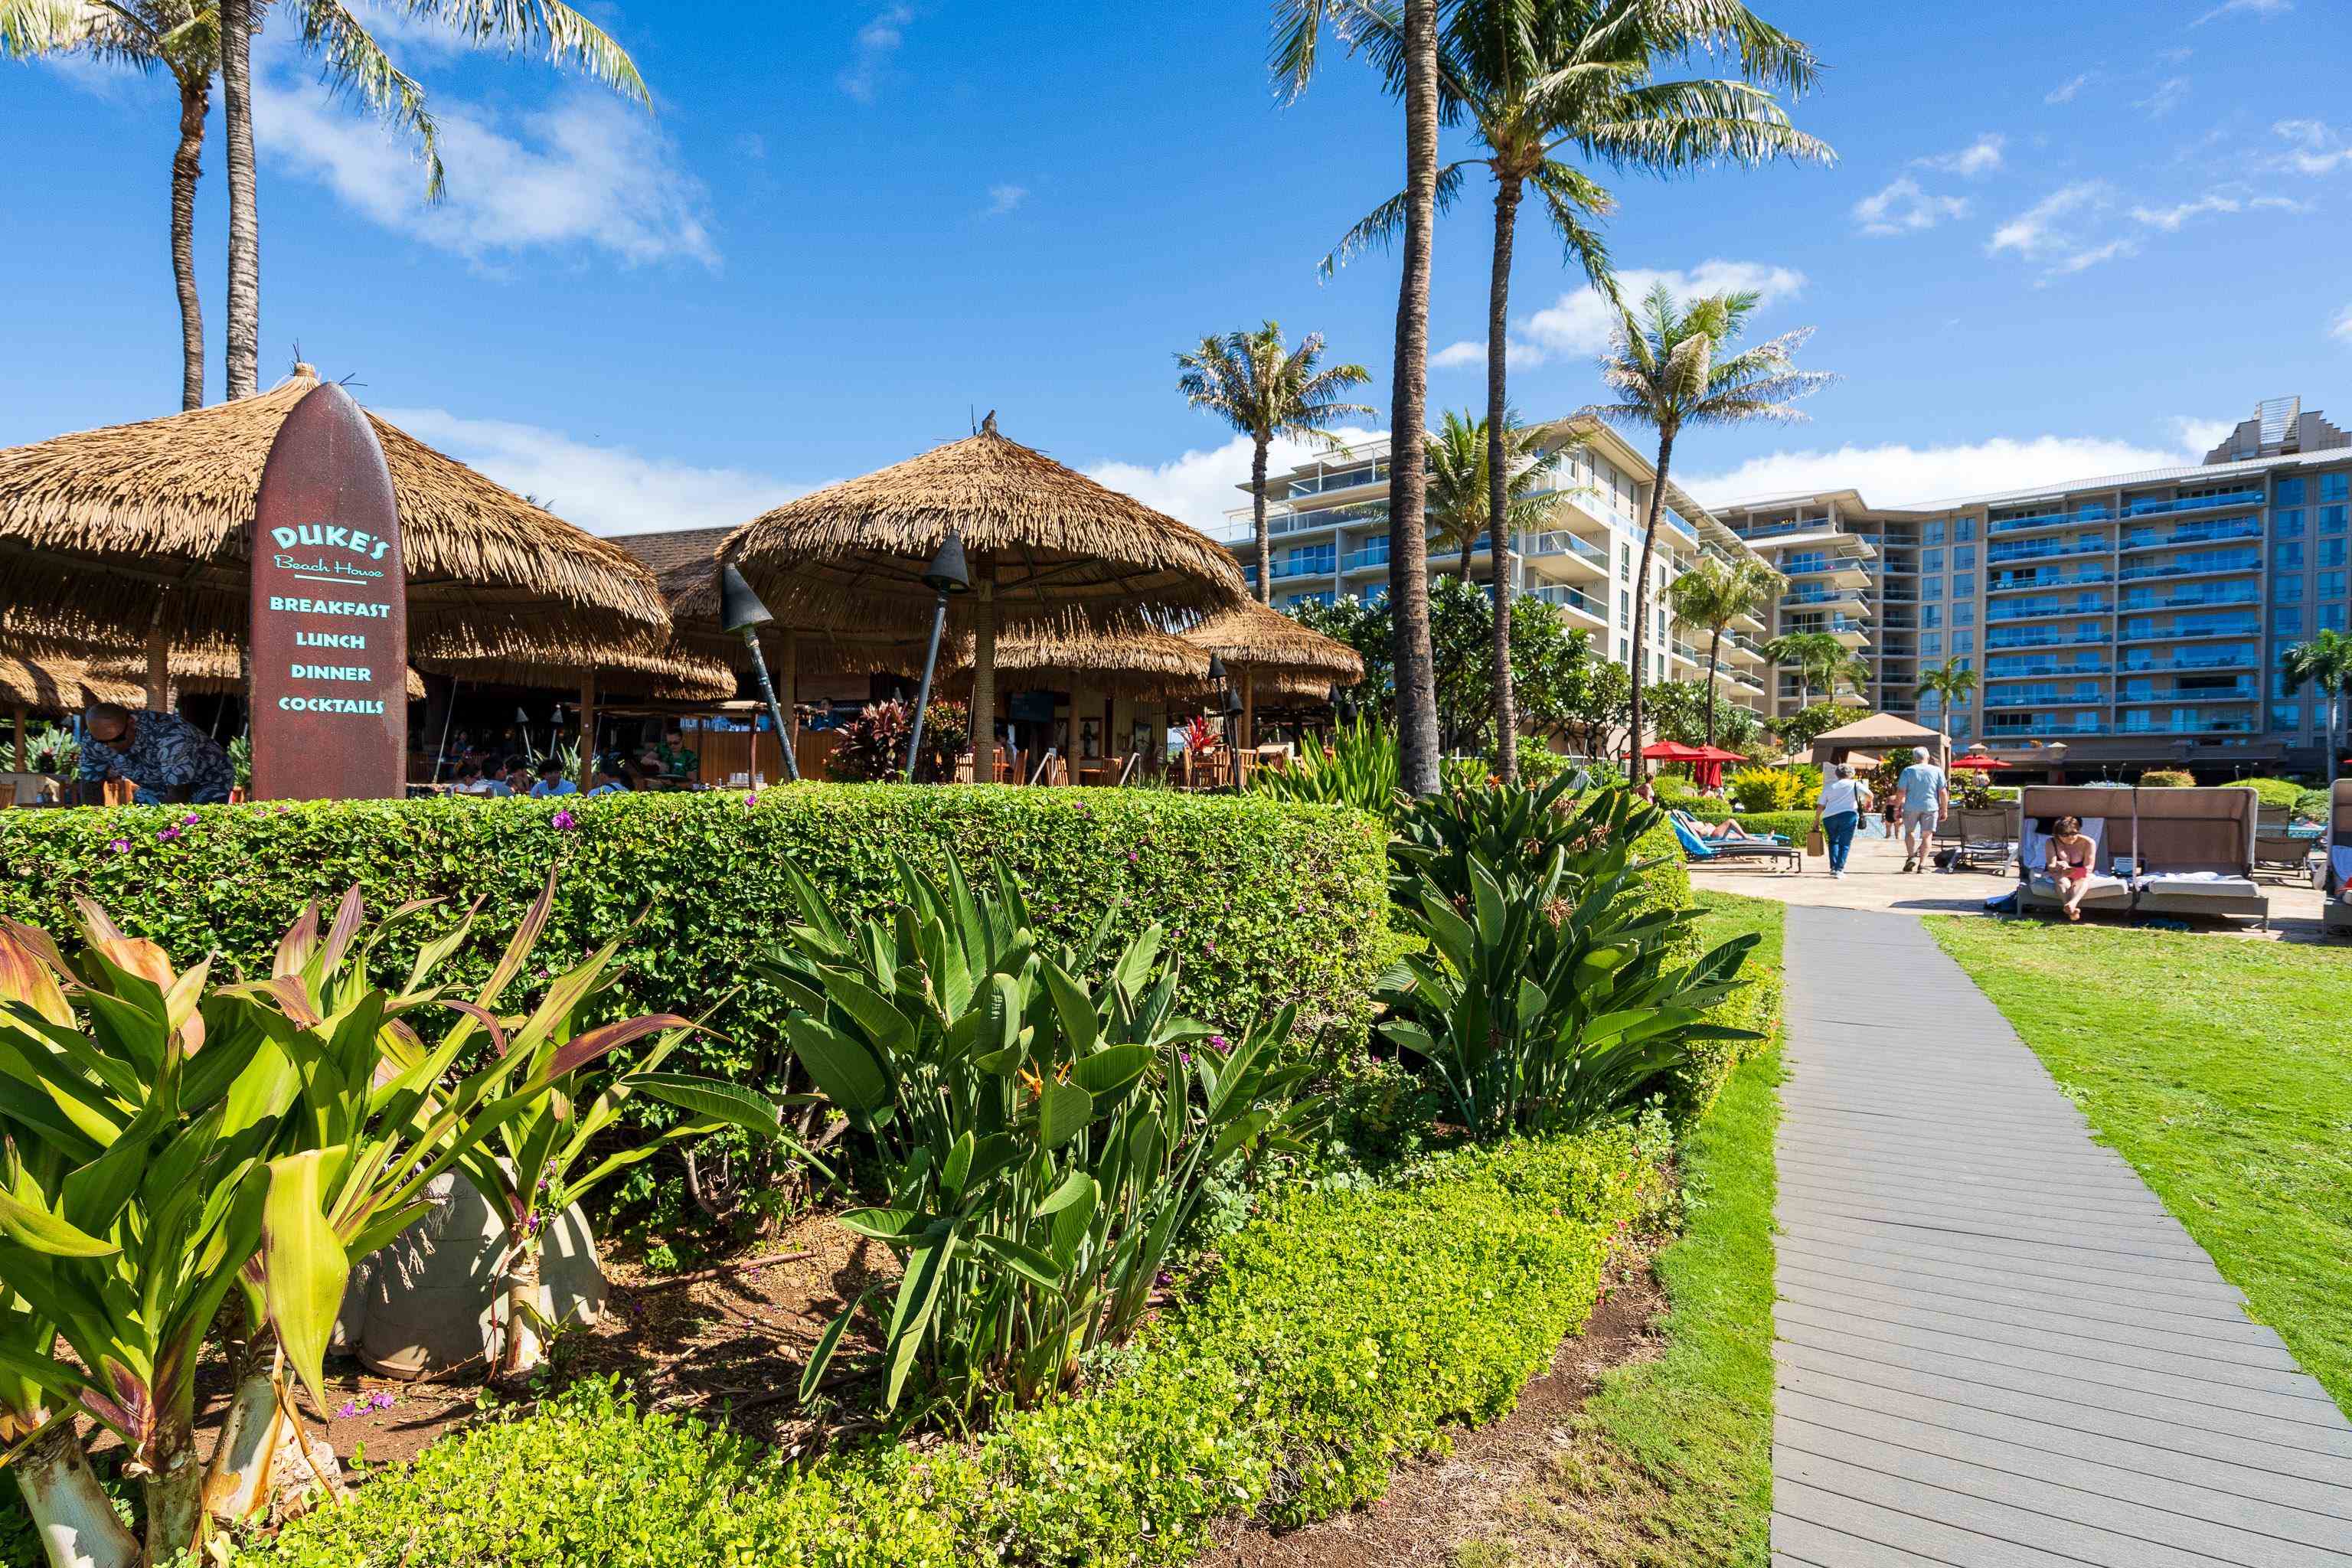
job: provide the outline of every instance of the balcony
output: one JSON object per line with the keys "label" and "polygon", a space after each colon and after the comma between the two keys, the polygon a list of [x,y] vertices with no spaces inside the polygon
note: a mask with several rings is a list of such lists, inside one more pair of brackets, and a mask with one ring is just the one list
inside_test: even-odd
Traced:
{"label": "balcony", "polygon": [[1278,561],[1274,564],[1271,575],[1276,582],[1304,576],[1330,576],[1335,570],[1336,557],[1327,555],[1303,561],[1296,560]]}
{"label": "balcony", "polygon": [[2105,584],[2114,579],[2110,568],[2100,566],[2063,573],[2043,568],[2029,573],[2021,573],[1988,579],[1987,594],[2063,588],[2083,584]]}
{"label": "balcony", "polygon": [[1557,530],[1521,536],[1518,549],[1526,559],[1547,568],[1570,571],[1592,577],[1606,577],[1611,562],[1608,551],[1568,531]]}
{"label": "balcony", "polygon": [[1544,603],[1557,606],[1570,613],[1571,616],[1582,616],[1591,621],[1596,627],[1606,627],[1608,612],[1605,603],[1575,588],[1562,584],[1550,584],[1533,590],[1531,595]]}
{"label": "balcony", "polygon": [[2118,628],[2115,641],[2121,642],[2190,640],[2213,637],[2254,637],[2261,634],[2260,621],[2252,616],[2227,620],[2183,621],[2178,619],[2166,625],[2124,626]]}
{"label": "balcony", "polygon": [[2092,505],[2072,511],[2055,511],[1989,521],[1987,529],[1988,537],[2030,530],[2111,521],[2115,514],[2104,506]]}
{"label": "balcony", "polygon": [[2035,720],[2021,723],[1999,721],[1988,715],[1984,731],[1987,736],[2024,736],[2029,737],[2093,735],[2108,733],[2107,727],[2104,721],[2096,719],[2050,719]]}
{"label": "balcony", "polygon": [[2165,658],[2145,656],[2128,657],[2117,665],[2118,672],[2127,674],[2183,671],[2209,671],[2259,668],[2259,657],[2252,647],[2239,650],[2216,650],[2198,655],[2179,655]]}
{"label": "balcony", "polygon": [[1376,568],[1385,570],[1391,559],[1390,547],[1384,540],[1379,544],[1349,552],[1341,561],[1341,570],[1349,573]]}
{"label": "balcony", "polygon": [[1671,643],[1671,651],[1674,657],[1694,664],[1704,662],[1704,657],[1700,649],[1692,645],[1677,640]]}
{"label": "balcony", "polygon": [[1848,606],[1866,612],[1867,607],[1861,592],[1852,589],[1811,587],[1801,590],[1793,590],[1781,595],[1779,604],[1785,609],[1799,609],[1836,605]]}
{"label": "balcony", "polygon": [[2228,587],[2180,590],[2160,596],[2146,590],[2135,590],[2125,594],[2120,608],[2127,613],[2154,609],[2188,608],[2247,605],[2259,603],[2258,585],[2249,583]]}
{"label": "balcony", "polygon": [[1985,618],[1989,624],[2028,618],[2112,614],[2112,607],[2101,595],[2079,595],[2065,602],[2028,599],[2015,599],[1988,605]]}
{"label": "balcony", "polygon": [[1699,535],[1696,527],[1683,518],[1671,506],[1664,509],[1664,519],[1672,527],[1688,538],[1695,543],[1698,542]]}
{"label": "balcony", "polygon": [[2072,663],[2062,663],[2054,659],[2023,658],[2013,660],[1988,659],[1981,674],[1986,681],[2024,679],[2046,679],[2108,675],[2114,668],[2105,659],[2079,659]]}
{"label": "balcony", "polygon": [[2256,719],[2252,713],[2185,716],[2173,715],[2159,721],[2155,715],[2134,712],[2125,716],[2114,732],[2129,735],[2158,734],[2248,734],[2257,731]]}
{"label": "balcony", "polygon": [[2125,568],[2117,576],[2123,582],[2252,573],[2262,570],[2260,552],[2249,551],[2224,556],[2218,554],[2203,559],[2144,563]]}
{"label": "balcony", "polygon": [[1987,635],[1984,645],[1987,653],[2012,648],[2087,646],[2106,647],[2114,640],[2105,628],[2072,632],[2057,627],[2022,628],[2016,631]]}
{"label": "balcony", "polygon": [[2052,539],[1989,545],[1986,554],[1988,567],[2013,562],[2057,559],[2083,555],[2109,553],[2114,548],[2113,542],[2104,537],[2087,539],[2067,540]]}
{"label": "balcony", "polygon": [[2260,538],[2263,531],[2260,519],[2250,517],[2185,525],[2168,531],[2152,528],[2126,529],[2118,547],[2126,552]]}
{"label": "balcony", "polygon": [[1982,705],[1989,710],[1993,709],[2104,705],[2109,700],[2104,689],[2078,688],[2072,695],[2057,694],[2051,691],[2014,690],[1987,691]]}
{"label": "balcony", "polygon": [[2161,500],[2147,500],[2126,502],[2122,514],[2126,518],[2137,518],[2241,506],[2261,507],[2264,500],[2264,491],[2256,488],[2214,495]]}
{"label": "balcony", "polygon": [[2157,691],[2151,687],[2130,687],[2117,694],[2116,702],[2126,704],[2180,704],[2215,702],[2248,703],[2256,700],[2259,695],[2254,682],[2250,679],[2225,687]]}

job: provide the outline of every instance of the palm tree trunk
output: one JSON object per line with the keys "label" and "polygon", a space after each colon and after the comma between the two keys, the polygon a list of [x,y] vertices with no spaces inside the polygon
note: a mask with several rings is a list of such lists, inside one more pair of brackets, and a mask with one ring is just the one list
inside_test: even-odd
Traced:
{"label": "palm tree trunk", "polygon": [[1458,565],[1458,575],[1465,585],[1470,583],[1472,563],[1477,537],[1474,534],[1465,535],[1461,545]]}
{"label": "palm tree trunk", "polygon": [[1507,308],[1517,211],[1522,188],[1517,177],[1498,180],[1490,279],[1487,360],[1487,494],[1494,587],[1493,684],[1496,732],[1496,773],[1506,786],[1517,782],[1517,711],[1510,658],[1510,613],[1512,563],[1507,500],[1510,477],[1505,465],[1507,438]]}
{"label": "palm tree trunk", "polygon": [[142,1558],[138,1539],[121,1522],[85,1456],[71,1417],[51,1424],[21,1452],[12,1468],[47,1562],[60,1568],[133,1568]]}
{"label": "palm tree trunk", "polygon": [[1391,461],[1391,596],[1402,788],[1413,795],[1432,795],[1441,789],[1434,679],[1426,570],[1424,438],[1428,316],[1437,151],[1436,0],[1403,0],[1402,27],[1405,58],[1407,198],[1392,379]]}
{"label": "palm tree trunk", "polygon": [[258,230],[250,87],[253,0],[221,0],[219,17],[226,168],[230,211],[226,305],[226,397],[232,401],[258,392]]}
{"label": "palm tree trunk", "polygon": [[1643,696],[1646,666],[1646,633],[1650,618],[1648,607],[1650,576],[1655,540],[1664,507],[1664,497],[1674,437],[1671,428],[1661,431],[1651,498],[1633,596],[1633,616],[1629,717],[1628,779],[1636,782],[1647,775],[1642,756],[1643,729]]}
{"label": "palm tree trunk", "polygon": [[183,327],[183,409],[192,411],[204,404],[205,371],[201,300],[195,276],[193,239],[195,197],[210,92],[210,74],[200,68],[179,76],[180,136],[173,159],[171,248]]}
{"label": "palm tree trunk", "polygon": [[159,1565],[173,1562],[180,1553],[199,1551],[208,1519],[203,1503],[204,1469],[196,1452],[194,1426],[193,1384],[188,1384],[168,1400],[156,1427],[154,1468],[145,1480],[147,1562]]}
{"label": "palm tree trunk", "polygon": [[1271,551],[1265,493],[1267,460],[1270,436],[1265,432],[1255,435],[1252,473],[1256,571],[1256,595],[1261,605],[1270,605],[1271,577]]}
{"label": "palm tree trunk", "polygon": [[1705,743],[1710,749],[1714,747],[1716,736],[1716,695],[1719,667],[1719,652],[1723,626],[1719,623],[1712,628],[1709,648],[1708,671],[1706,686],[1706,709],[1705,729]]}

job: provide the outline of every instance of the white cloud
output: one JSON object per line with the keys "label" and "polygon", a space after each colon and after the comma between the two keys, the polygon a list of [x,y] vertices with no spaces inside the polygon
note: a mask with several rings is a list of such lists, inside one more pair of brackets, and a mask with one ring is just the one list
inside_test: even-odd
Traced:
{"label": "white cloud", "polygon": [[517,422],[464,417],[436,407],[375,409],[381,416],[430,445],[457,458],[511,490],[536,498],[557,515],[593,532],[609,534],[683,528],[739,525],[773,506],[820,487],[743,469],[699,467],[642,455],[626,447],[591,445],[548,428]]}
{"label": "white cloud", "polygon": [[2347,343],[2352,343],[2352,305],[2347,305],[2335,319],[2330,329],[2330,335]]}
{"label": "white cloud", "polygon": [[2223,4],[2208,10],[2190,24],[2191,27],[2200,26],[2234,13],[2244,13],[2265,18],[2285,13],[2293,8],[2292,0],[2224,0]]}
{"label": "white cloud", "polygon": [[2089,84],[2094,79],[2095,73],[2086,72],[2078,74],[2063,82],[2045,94],[2045,104],[2059,104],[2073,100],[2084,87]]}
{"label": "white cloud", "polygon": [[[1249,502],[1245,487],[1250,479],[1253,446],[1249,437],[1236,436],[1217,447],[1185,451],[1180,458],[1156,465],[1111,460],[1085,470],[1090,478],[1206,532],[1221,533],[1227,525],[1225,511]],[[1268,449],[1268,473],[1276,475],[1326,450],[1320,443],[1278,437]],[[1343,442],[1360,441],[1383,433],[1350,427],[1333,432]]]}
{"label": "white cloud", "polygon": [[2178,426],[2181,445],[2168,449],[2110,438],[2050,436],[1921,447],[1900,444],[1784,451],[1749,460],[1728,471],[1685,479],[1685,487],[1703,503],[1720,504],[1748,499],[1843,488],[1855,489],[1872,505],[1898,506],[2195,462],[2230,426],[2204,426],[2193,437],[2185,421]]}
{"label": "white cloud", "polygon": [[[1638,300],[1661,281],[1680,300],[1698,295],[1748,291],[1761,295],[1759,303],[1766,308],[1798,296],[1806,285],[1805,275],[1791,268],[1757,262],[1710,258],[1688,270],[1633,268],[1617,273],[1621,294],[1629,304]],[[1523,322],[1527,343],[1512,345],[1512,363],[1519,363],[1523,346],[1532,365],[1551,355],[1596,353],[1606,347],[1618,319],[1596,289],[1589,286],[1559,296],[1554,304],[1537,312]]]}
{"label": "white cloud", "polygon": [[2172,76],[2159,82],[2147,98],[2133,100],[2132,107],[2143,109],[2153,118],[2167,115],[2186,100],[2191,82],[2186,76]]}
{"label": "white cloud", "polygon": [[1977,178],[1998,170],[2002,166],[2005,138],[1997,132],[1981,133],[1969,145],[1953,153],[1914,159],[1916,165],[1969,178]]}
{"label": "white cloud", "polygon": [[2063,220],[2102,209],[2110,203],[2111,192],[2104,181],[2081,181],[2063,186],[1995,230],[1987,247],[1988,255],[2011,251],[2032,259],[2040,259],[2074,248],[2075,243],[2066,237]]}
{"label": "white cloud", "polygon": [[887,62],[903,44],[906,27],[916,18],[910,5],[898,3],[886,5],[859,30],[856,37],[853,62],[837,79],[841,89],[858,102],[871,102]]}
{"label": "white cloud", "polygon": [[2084,247],[2068,252],[2052,264],[2049,275],[2061,276],[2074,274],[2111,259],[2136,255],[2138,249],[2137,242],[2127,238],[2117,238],[2100,245]]}
{"label": "white cloud", "polygon": [[[1487,361],[1487,346],[1482,340],[1460,340],[1431,354],[1429,363],[1432,369],[1447,369],[1473,366],[1484,367]],[[1542,350],[1527,342],[1513,340],[1507,342],[1507,364],[1511,368],[1532,367],[1543,363],[1546,356]]]}
{"label": "white cloud", "polygon": [[2352,162],[2352,140],[2322,120],[2306,119],[2284,119],[2273,123],[2273,132],[2290,143],[2290,150],[2277,158],[2276,165],[2307,175],[2325,175]]}
{"label": "white cloud", "polygon": [[2153,208],[2137,205],[2130,209],[2130,216],[2141,224],[2170,233],[2179,231],[2189,218],[2208,214],[2235,214],[2242,210],[2244,205],[2237,198],[2216,192],[2210,192],[2200,198],[2165,208]]}
{"label": "white cloud", "polygon": [[984,216],[1000,216],[1010,213],[1022,205],[1031,193],[1027,187],[1015,184],[996,184],[988,187],[989,201]]}
{"label": "white cloud", "polygon": [[2164,423],[2174,431],[2179,444],[2185,451],[2200,454],[2210,450],[2234,432],[2238,422],[2226,419],[2211,419],[2188,416],[2172,416]]}
{"label": "white cloud", "polygon": [[1885,237],[1929,229],[1946,219],[1966,217],[1970,208],[1966,198],[1931,195],[1914,179],[1906,175],[1853,205],[1852,215],[1864,235]]}
{"label": "white cloud", "polygon": [[545,108],[511,114],[437,96],[433,103],[446,175],[446,196],[436,205],[425,201],[425,176],[410,145],[383,125],[338,107],[325,88],[308,79],[289,60],[256,69],[254,83],[257,142],[275,163],[324,183],[345,203],[384,228],[475,259],[542,247],[592,246],[632,264],[685,257],[715,268],[719,257],[703,217],[705,193],[648,115],[604,91],[568,89]]}

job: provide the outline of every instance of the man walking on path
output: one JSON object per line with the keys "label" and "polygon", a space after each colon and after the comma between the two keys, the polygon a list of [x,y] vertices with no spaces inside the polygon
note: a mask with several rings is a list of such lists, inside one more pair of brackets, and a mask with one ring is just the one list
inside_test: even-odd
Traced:
{"label": "man walking on path", "polygon": [[1940,817],[1948,808],[1948,781],[1944,771],[1934,763],[1931,753],[1924,751],[1899,774],[1896,792],[1901,803],[1904,841],[1906,857],[1904,871],[1909,874],[1923,871],[1931,852],[1933,839]]}

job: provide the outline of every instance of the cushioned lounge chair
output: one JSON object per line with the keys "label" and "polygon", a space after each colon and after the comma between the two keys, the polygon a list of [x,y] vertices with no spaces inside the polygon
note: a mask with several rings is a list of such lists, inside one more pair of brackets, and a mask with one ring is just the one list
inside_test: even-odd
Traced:
{"label": "cushioned lounge chair", "polygon": [[2254,918],[2267,930],[2270,910],[2267,894],[2253,879],[2259,800],[2251,789],[2231,788],[2143,789],[2134,791],[2134,831],[2137,847],[2132,878],[2134,916],[2158,914]]}
{"label": "cushioned lounge chair", "polygon": [[2334,785],[2324,856],[2318,874],[2326,901],[2323,907],[2323,931],[2328,934],[2352,934],[2352,778],[2339,778]]}
{"label": "cushioned lounge chair", "polygon": [[1786,870],[1801,870],[1803,859],[1801,848],[1772,839],[1713,840],[1699,835],[1678,812],[1668,816],[1685,855],[1694,862],[1770,862]]}

